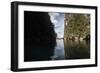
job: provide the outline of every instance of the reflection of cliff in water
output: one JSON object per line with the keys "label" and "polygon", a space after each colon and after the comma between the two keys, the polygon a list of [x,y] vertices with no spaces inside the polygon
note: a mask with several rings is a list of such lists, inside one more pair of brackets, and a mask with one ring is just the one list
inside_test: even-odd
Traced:
{"label": "reflection of cliff in water", "polygon": [[66,40],[63,41],[63,39],[57,39],[57,46],[55,47],[54,56],[52,57],[54,60],[58,60],[69,59],[85,59],[90,58],[90,42],[88,41],[82,40],[84,41],[80,41],[76,40],[78,41]]}
{"label": "reflection of cliff in water", "polygon": [[87,59],[85,58],[90,58],[90,42],[88,41],[82,40],[84,41],[77,41],[79,40],[74,41],[70,40],[66,40],[65,42],[64,40],[65,52],[65,58],[68,59],[85,59],[83,58]]}

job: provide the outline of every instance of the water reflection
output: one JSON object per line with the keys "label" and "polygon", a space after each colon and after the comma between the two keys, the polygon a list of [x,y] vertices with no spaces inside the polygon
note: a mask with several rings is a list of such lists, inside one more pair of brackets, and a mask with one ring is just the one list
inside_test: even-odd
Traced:
{"label": "water reflection", "polygon": [[90,42],[89,41],[81,40],[83,41],[78,41],[66,40],[65,42],[64,40],[65,52],[65,58],[68,59],[85,59],[83,58],[87,59],[85,58],[90,58]]}
{"label": "water reflection", "polygon": [[55,47],[54,56],[51,58],[56,60],[69,59],[85,59],[90,58],[90,42],[88,41],[83,40],[81,41],[75,40],[77,41],[68,40],[64,40],[63,42],[63,39],[57,39],[57,46]]}
{"label": "water reflection", "polygon": [[52,60],[51,56],[55,55],[54,54],[54,48],[49,47],[47,48],[48,47],[44,48],[40,47],[40,48],[37,46],[38,47],[34,46],[36,47],[32,46],[31,46],[29,47],[25,47],[24,54],[24,60],[25,62],[32,61],[41,61]]}
{"label": "water reflection", "polygon": [[[52,60],[62,60],[67,59],[65,60],[70,59],[85,59],[90,58],[90,42],[88,41],[82,40],[84,41],[74,41],[70,40],[56,39],[57,45],[55,48],[56,49],[48,48],[43,48],[39,47],[41,48],[34,47],[34,50],[32,45],[32,50],[30,46],[30,53],[27,53],[30,57],[25,58],[26,63],[28,61],[37,61]],[[27,52],[29,51],[28,49]]]}
{"label": "water reflection", "polygon": [[56,45],[54,52],[54,56],[52,56],[52,59],[56,59],[57,60],[61,59],[65,59],[65,52],[64,47],[64,43],[63,39],[56,39],[57,43],[57,47]]}

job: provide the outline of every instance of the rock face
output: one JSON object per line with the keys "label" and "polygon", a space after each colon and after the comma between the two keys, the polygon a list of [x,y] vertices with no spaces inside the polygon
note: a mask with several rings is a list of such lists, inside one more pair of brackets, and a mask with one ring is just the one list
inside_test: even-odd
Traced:
{"label": "rock face", "polygon": [[50,18],[47,12],[37,12],[25,11],[24,14],[24,60],[27,61],[42,60],[46,60],[51,58],[49,57],[53,55],[54,48],[56,44],[56,37],[54,29],[54,27],[51,22],[50,19]]}
{"label": "rock face", "polygon": [[[72,40],[75,40],[76,38],[80,40],[87,39],[88,38],[89,39],[90,38],[90,15],[89,14],[75,14],[75,13],[67,13],[65,14],[65,31],[64,31],[64,34],[65,34],[64,38],[66,38],[66,39],[72,39]],[[89,36],[88,35],[89,35]],[[88,36],[88,37],[87,36]]]}

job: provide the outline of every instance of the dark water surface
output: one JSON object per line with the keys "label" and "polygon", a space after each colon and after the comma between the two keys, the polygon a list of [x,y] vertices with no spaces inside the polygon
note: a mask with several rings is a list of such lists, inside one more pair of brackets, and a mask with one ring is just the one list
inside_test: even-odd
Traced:
{"label": "dark water surface", "polygon": [[80,41],[76,40],[76,41],[69,40],[57,39],[57,46],[55,47],[54,56],[52,56],[52,59],[56,60],[67,59],[85,59],[90,58],[90,42],[85,40]]}
{"label": "dark water surface", "polygon": [[56,60],[63,60],[78,59],[86,59],[90,58],[90,42],[88,41],[82,40],[84,41],[74,41],[70,40],[56,39],[57,44],[55,48],[49,48],[51,47],[46,48],[36,47],[32,48],[34,47],[27,47],[32,50],[30,52],[29,54],[33,54],[29,56],[31,57],[25,58],[29,60],[24,60],[25,62],[30,61],[41,61]]}

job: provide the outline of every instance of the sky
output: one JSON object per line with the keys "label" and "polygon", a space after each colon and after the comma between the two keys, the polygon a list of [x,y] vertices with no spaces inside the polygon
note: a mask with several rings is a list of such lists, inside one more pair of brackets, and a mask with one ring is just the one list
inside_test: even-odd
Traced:
{"label": "sky", "polygon": [[55,31],[57,34],[57,38],[63,38],[64,36],[64,13],[57,13],[59,12],[55,13],[51,12],[52,13],[49,13],[51,21],[54,25],[55,29]]}

